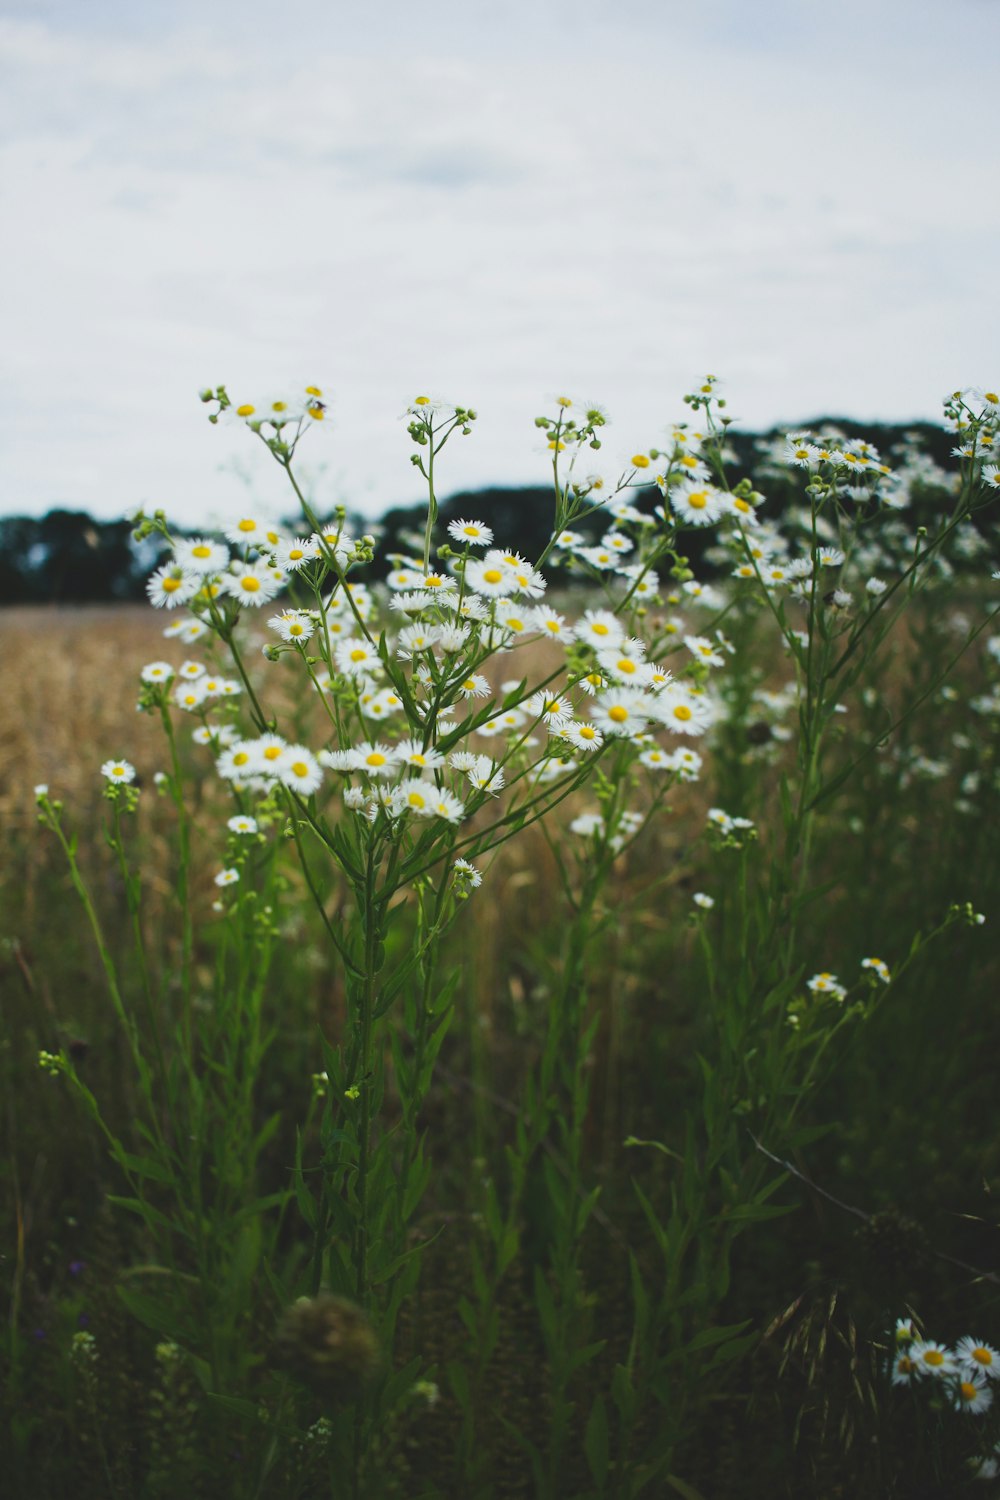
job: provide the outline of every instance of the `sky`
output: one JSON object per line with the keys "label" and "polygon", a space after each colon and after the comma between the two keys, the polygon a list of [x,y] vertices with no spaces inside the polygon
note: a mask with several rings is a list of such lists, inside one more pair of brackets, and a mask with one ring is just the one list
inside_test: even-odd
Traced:
{"label": "sky", "polygon": [[342,503],[369,514],[422,498],[403,414],[417,393],[476,407],[476,430],[444,453],[438,492],[547,481],[548,455],[532,420],[562,396],[603,405],[611,417],[601,461],[610,472],[635,450],[657,445],[685,411],[681,397],[708,371],[722,379],[730,415],[751,429],[828,414],[887,420],[936,418],[947,391],[1000,379],[1000,198],[997,169],[1000,0],[682,0],[533,0],[382,0],[370,7],[338,0],[278,7],[262,0],[0,0],[0,513],[39,514],[56,505],[110,518],[144,503],[187,525],[234,517],[248,502],[287,511],[282,472],[246,430],[208,424],[197,391],[222,381],[236,400],[256,401],[315,382],[330,395],[330,418],[299,452],[321,509]]}

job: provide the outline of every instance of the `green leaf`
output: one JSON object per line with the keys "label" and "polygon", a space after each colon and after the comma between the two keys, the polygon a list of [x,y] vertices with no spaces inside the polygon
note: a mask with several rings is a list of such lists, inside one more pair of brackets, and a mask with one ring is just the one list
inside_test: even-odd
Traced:
{"label": "green leaf", "polygon": [[686,1352],[692,1352],[715,1345],[743,1332],[749,1326],[749,1320],[744,1320],[731,1325],[721,1325],[706,1329],[692,1338],[687,1345]]}
{"label": "green leaf", "polygon": [[136,1178],[151,1178],[155,1182],[166,1182],[174,1188],[175,1182],[174,1173],[158,1161],[154,1161],[149,1157],[133,1157],[132,1152],[118,1148],[114,1155],[127,1172],[135,1173]]}
{"label": "green leaf", "polygon": [[609,1439],[607,1415],[603,1397],[599,1394],[593,1403],[585,1432],[584,1449],[590,1471],[599,1492],[603,1492],[609,1467]]}
{"label": "green leaf", "polygon": [[259,1409],[254,1402],[241,1398],[224,1395],[216,1392],[208,1391],[209,1399],[233,1414],[246,1420],[256,1422],[259,1418]]}
{"label": "green leaf", "polygon": [[703,1494],[687,1482],[674,1475],[667,1474],[666,1481],[683,1500],[705,1500]]}

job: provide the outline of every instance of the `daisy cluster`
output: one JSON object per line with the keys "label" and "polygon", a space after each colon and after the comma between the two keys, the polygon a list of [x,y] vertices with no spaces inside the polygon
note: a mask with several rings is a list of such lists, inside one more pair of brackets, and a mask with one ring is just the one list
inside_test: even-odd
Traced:
{"label": "daisy cluster", "polygon": [[[994,1384],[1000,1377],[1000,1354],[994,1346],[979,1337],[964,1336],[952,1347],[935,1340],[920,1337],[911,1319],[897,1319],[893,1351],[888,1367],[892,1387],[909,1387],[927,1394],[939,1391],[953,1410],[969,1416],[982,1416],[994,1405]],[[984,1480],[1000,1476],[1000,1443],[995,1443],[989,1452],[972,1460],[975,1476]]]}
{"label": "daisy cluster", "polygon": [[[552,538],[536,563],[496,541],[489,525],[473,516],[453,519],[436,547],[433,481],[425,533],[391,556],[386,584],[366,585],[353,572],[373,558],[375,538],[352,533],[342,508],[325,521],[314,514],[291,473],[290,460],[303,433],[326,420],[328,405],[320,387],[234,404],[223,387],[201,393],[216,419],[241,421],[263,440],[292,480],[306,524],[294,532],[251,509],[219,536],[170,539],[171,554],[148,581],[148,596],[156,608],[187,611],[165,633],[206,659],[149,662],[142,672],[141,706],[177,708],[196,717],[195,739],[213,750],[219,775],[239,797],[316,796],[334,777],[345,809],[370,822],[458,825],[501,794],[507,807],[526,807],[548,789],[586,780],[588,766],[607,753],[650,777],[696,780],[703,762],[694,746],[721,716],[722,698],[712,680],[730,662],[734,649],[711,615],[742,604],[726,595],[754,584],[849,616],[855,595],[842,585],[845,571],[875,565],[846,532],[868,504],[891,511],[892,474],[870,443],[798,432],[784,444],[784,462],[805,475],[811,503],[808,544],[761,518],[765,497],[746,480],[730,491],[724,474],[726,416],[714,376],[684,398],[697,420],[673,426],[665,443],[622,458],[617,480],[575,472],[584,451],[601,449],[607,419],[600,408],[559,397],[556,416],[538,418],[553,467],[556,510]],[[326,723],[320,736],[284,735],[260,707],[253,681],[236,649],[237,625],[247,615],[265,629],[264,659],[291,662],[309,680]],[[476,413],[420,396],[406,411],[415,464],[426,477],[450,433],[469,433]],[[696,578],[677,548],[684,531],[708,529],[738,582],[724,592]],[[796,686],[757,690],[762,742],[782,742]],[[589,580],[593,590],[573,612],[551,597],[546,565]],[[712,809],[712,837],[737,848],[755,832],[746,820]],[[1000,419],[988,402],[961,441],[976,444],[985,484],[993,473],[980,458]],[[238,729],[234,703],[219,717],[220,700],[249,698],[255,732]],[[872,609],[892,585],[873,571],[862,586]],[[231,649],[236,675],[213,670],[211,646]],[[594,813],[577,817],[573,831],[592,834]],[[788,631],[789,649],[807,651],[805,633]],[[709,611],[707,622],[694,624],[678,611]],[[535,648],[523,671],[513,653],[529,645]],[[952,402],[956,419],[969,408],[964,398]]]}
{"label": "daisy cluster", "polygon": [[[834,612],[869,607],[885,594],[913,557],[914,529],[901,516],[917,501],[939,489],[957,494],[971,479],[974,511],[994,497],[1000,486],[1000,421],[995,392],[969,388],[952,394],[945,402],[945,422],[959,441],[951,454],[960,461],[957,473],[948,473],[920,451],[918,434],[893,452],[894,465],[884,462],[877,448],[866,439],[848,438],[835,427],[793,433],[757,444],[763,460],[762,473],[777,476],[790,470],[803,472],[813,504],[809,509],[792,509],[782,533],[766,527],[756,535],[733,570],[734,576],[804,599],[816,590]],[[974,562],[988,552],[990,544],[969,516],[958,525],[950,546],[951,558],[936,554],[931,563],[934,573],[950,577],[956,560]]]}
{"label": "daisy cluster", "polygon": [[[546,785],[579,775],[604,751],[628,746],[632,764],[685,782],[697,779],[703,759],[689,744],[710,729],[718,707],[708,679],[734,651],[721,632],[695,631],[678,617],[650,620],[650,609],[662,602],[656,561],[670,554],[655,518],[617,497],[651,467],[670,502],[671,544],[680,519],[702,515],[693,486],[705,483],[705,463],[679,428],[669,457],[662,464],[638,453],[607,506],[611,523],[597,549],[563,527],[546,552],[601,578],[605,599],[573,616],[549,604],[547,575],[515,549],[496,546],[490,526],[474,518],[453,519],[432,564],[429,551],[392,554],[385,586],[370,587],[347,574],[372,557],[373,537],[353,537],[342,513],[295,537],[258,512],[238,517],[221,540],[207,535],[179,541],[148,583],[149,598],[156,607],[191,611],[164,632],[189,646],[209,635],[229,646],[240,614],[271,605],[263,654],[270,662],[292,655],[312,680],[328,719],[326,743],[310,746],[289,740],[257,718],[261,732],[247,736],[211,717],[215,699],[237,696],[249,681],[215,675],[200,661],[148,663],[141,676],[148,707],[167,702],[200,718],[196,739],[215,748],[217,773],[240,794],[268,796],[277,786],[306,798],[320,791],[329,772],[340,782],[344,806],[368,820],[428,819],[457,825],[491,798],[520,785],[528,799]],[[490,666],[528,643],[550,647],[535,675],[506,676],[497,690]],[[272,442],[296,416],[276,420],[225,402],[219,403]],[[723,602],[681,568],[676,596],[711,609]],[[412,406],[411,436],[434,432],[425,409]],[[712,504],[709,516],[743,518],[747,506]],[[578,502],[603,489],[596,481],[574,491]],[[600,425],[595,409],[578,430],[593,434]]]}

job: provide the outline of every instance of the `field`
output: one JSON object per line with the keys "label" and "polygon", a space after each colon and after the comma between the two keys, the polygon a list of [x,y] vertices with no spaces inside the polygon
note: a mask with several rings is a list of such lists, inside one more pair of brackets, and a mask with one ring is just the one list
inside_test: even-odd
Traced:
{"label": "field", "polygon": [[[529,567],[521,596],[491,553],[444,551],[476,609],[437,603],[389,612],[422,568],[417,555],[395,592],[346,586],[371,544],[305,521],[318,542],[272,622],[235,596],[262,563],[233,563],[230,607],[177,565],[196,630],[165,642],[167,608],[13,609],[0,613],[0,822],[5,852],[0,894],[6,1194],[2,1213],[9,1333],[4,1352],[5,1472],[13,1496],[453,1497],[457,1500],[928,1496],[989,1493],[997,1422],[1000,1141],[993,1126],[1000,1020],[1000,869],[995,858],[1000,652],[988,464],[996,418],[977,418],[983,447],[932,511],[847,500],[844,454],[802,460],[806,501],[783,517],[790,543],[754,547],[757,490],[725,487],[723,442],[703,444],[704,479],[664,471],[661,533],[627,513],[542,595]],[[718,556],[698,586],[678,540],[702,504],[717,505]],[[557,535],[599,509],[554,469]],[[627,546],[641,560],[614,599],[598,547]],[[438,452],[451,429],[414,408],[417,453]],[[422,576],[430,578],[436,502],[432,480]],[[613,652],[586,640],[587,621],[613,630]],[[364,695],[400,698],[377,724]],[[557,412],[553,445],[583,441]]]}

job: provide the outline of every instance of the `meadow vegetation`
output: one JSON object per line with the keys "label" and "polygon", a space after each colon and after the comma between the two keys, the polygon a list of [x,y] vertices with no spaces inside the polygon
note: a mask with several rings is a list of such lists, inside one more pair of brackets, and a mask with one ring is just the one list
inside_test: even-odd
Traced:
{"label": "meadow vegetation", "polygon": [[995,1092],[1000,871],[993,858],[1000,689],[996,523],[1000,398],[959,391],[946,404],[954,470],[833,432],[797,433],[759,453],[757,473],[730,485],[726,403],[711,376],[686,396],[687,416],[653,446],[606,464],[607,416],[562,397],[536,425],[553,486],[550,538],[531,559],[476,518],[440,518],[448,442],[473,440],[476,412],[417,397],[406,415],[413,462],[427,483],[426,523],[377,584],[364,579],[378,546],[305,486],[296,454],[330,425],[318,388],[236,406],[222,387],[202,393],[210,420],[239,422],[275,459],[275,515],[296,502],[295,528],[250,510],[222,537],[177,537],[162,513],[134,518],[137,535],[163,543],[148,607],[0,615],[3,696],[0,921],[6,1164],[5,1474],[15,1496],[435,1497],[558,1500],[989,1493],[999,1436]]}

